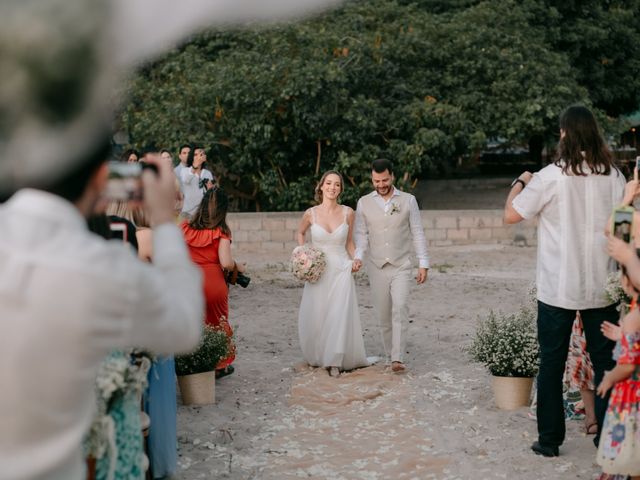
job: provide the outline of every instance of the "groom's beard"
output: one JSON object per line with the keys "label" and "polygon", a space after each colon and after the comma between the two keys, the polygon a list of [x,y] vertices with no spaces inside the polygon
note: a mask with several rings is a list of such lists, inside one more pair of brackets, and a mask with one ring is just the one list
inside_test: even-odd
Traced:
{"label": "groom's beard", "polygon": [[384,187],[377,187],[375,188],[378,195],[383,196],[383,197],[389,194],[389,193],[393,187],[391,186],[388,186]]}

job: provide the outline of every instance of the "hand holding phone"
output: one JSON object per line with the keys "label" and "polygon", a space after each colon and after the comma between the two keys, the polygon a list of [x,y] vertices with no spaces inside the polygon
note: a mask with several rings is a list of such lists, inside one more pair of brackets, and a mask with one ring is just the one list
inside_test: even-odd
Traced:
{"label": "hand holding phone", "polygon": [[612,225],[611,232],[613,236],[622,240],[628,243],[630,242],[633,235],[633,230],[634,214],[635,210],[631,207],[619,207],[614,210],[612,217]]}
{"label": "hand holding phone", "polygon": [[144,185],[144,202],[149,220],[153,226],[159,225],[165,223],[174,223],[175,219],[175,194],[176,190],[175,177],[172,166],[170,164],[159,159],[149,159],[148,163],[154,166],[156,170],[154,174],[150,169],[146,169],[142,176],[142,181]]}

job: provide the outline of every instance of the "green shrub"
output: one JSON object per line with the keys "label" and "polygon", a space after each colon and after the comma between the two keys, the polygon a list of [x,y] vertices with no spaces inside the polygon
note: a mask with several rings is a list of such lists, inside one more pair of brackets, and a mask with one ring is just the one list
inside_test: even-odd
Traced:
{"label": "green shrub", "polygon": [[192,353],[176,356],[175,361],[176,374],[180,376],[213,371],[222,358],[227,357],[229,350],[229,340],[226,333],[222,330],[205,324],[203,331],[201,342]]}

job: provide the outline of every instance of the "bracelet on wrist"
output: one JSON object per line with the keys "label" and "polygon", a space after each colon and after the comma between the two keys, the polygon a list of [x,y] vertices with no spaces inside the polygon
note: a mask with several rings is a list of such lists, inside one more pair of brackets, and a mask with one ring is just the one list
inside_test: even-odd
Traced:
{"label": "bracelet on wrist", "polygon": [[511,183],[511,188],[512,188],[517,184],[521,184],[523,190],[526,186],[526,184],[523,179],[517,178]]}

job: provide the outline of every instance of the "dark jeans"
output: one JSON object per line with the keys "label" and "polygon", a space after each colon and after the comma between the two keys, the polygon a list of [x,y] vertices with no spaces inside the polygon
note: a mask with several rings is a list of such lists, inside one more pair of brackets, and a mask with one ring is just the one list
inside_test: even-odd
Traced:
{"label": "dark jeans", "polygon": [[[563,443],[565,435],[565,423],[563,397],[563,375],[567,358],[572,327],[576,314],[576,310],[569,310],[549,305],[538,301],[538,339],[540,347],[540,367],[537,380],[537,421],[540,444],[547,446],[558,446]],[[604,308],[580,310],[589,355],[594,368],[594,383],[597,388],[606,370],[610,370],[616,365],[611,353],[616,343],[601,335],[600,326],[605,320],[616,324],[620,316],[614,304]],[[596,396],[595,405],[595,413],[598,424],[598,434],[594,442],[597,444],[609,398],[608,392],[605,399]]]}

